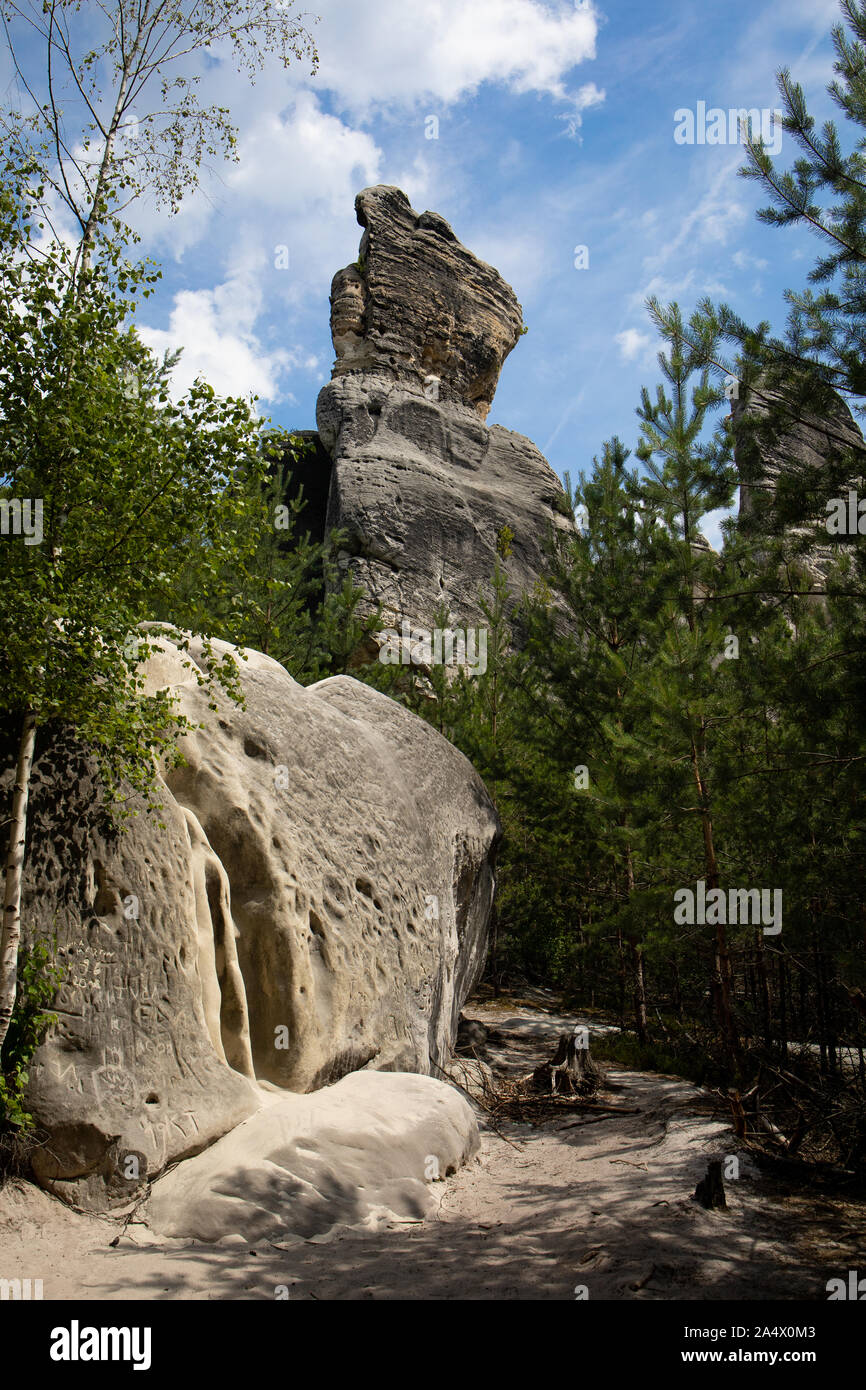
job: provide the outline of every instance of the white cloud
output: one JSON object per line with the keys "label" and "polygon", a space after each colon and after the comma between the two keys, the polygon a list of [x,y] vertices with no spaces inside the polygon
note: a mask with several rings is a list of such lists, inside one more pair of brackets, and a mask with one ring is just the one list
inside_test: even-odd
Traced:
{"label": "white cloud", "polygon": [[285,115],[265,111],[240,141],[240,162],[225,179],[233,197],[252,197],[258,206],[282,208],[315,204],[321,212],[345,211],[347,192],[378,181],[383,155],[373,139],[368,133],[350,128],[337,118],[323,111],[313,93],[302,92]]}
{"label": "white cloud", "polygon": [[655,345],[655,338],[634,328],[629,328],[615,335],[615,340],[618,346],[622,360],[629,362],[644,359],[648,353]]}
{"label": "white cloud", "polygon": [[730,297],[730,291],[723,282],[693,268],[677,279],[670,279],[658,275],[654,276],[641,288],[629,297],[629,304],[632,309],[645,308],[647,298],[655,297],[664,303],[680,301],[684,298],[698,299],[706,296],[721,297]]}
{"label": "white cloud", "polygon": [[736,489],[734,502],[731,508],[722,508],[706,513],[700,523],[700,530],[712,547],[720,552],[725,541],[720,524],[731,516],[737,517],[739,508],[739,489]]}
{"label": "white cloud", "polygon": [[[673,258],[682,256],[683,252],[697,245],[726,245],[734,229],[749,221],[750,214],[744,205],[733,197],[734,177],[742,159],[738,155],[733,159],[725,160],[714,173],[705,192],[694,202],[691,210],[682,217],[673,234],[659,244],[655,253],[644,258],[644,267],[650,271],[658,271]],[[718,153],[714,147],[712,154]]]}
{"label": "white cloud", "polygon": [[200,376],[220,394],[243,396],[255,395],[271,403],[287,397],[281,386],[282,377],[294,366],[315,371],[320,366],[317,358],[307,353],[282,349],[268,350],[254,331],[263,306],[261,267],[246,259],[225,282],[212,289],[183,290],[175,294],[167,330],[139,326],[141,340],[158,356],[181,347],[184,352],[174,372],[173,389],[179,397]]}
{"label": "white cloud", "polygon": [[570,112],[558,118],[566,122],[566,132],[569,138],[575,138],[579,129],[582,125],[582,111],[604,103],[606,99],[606,91],[599,89],[594,82],[583,85],[574,97],[569,99]]}
{"label": "white cloud", "polygon": [[765,259],[754,256],[750,253],[743,250],[739,250],[732,256],[733,264],[740,270],[754,269],[761,270],[766,270],[769,263]]}
{"label": "white cloud", "polygon": [[[310,23],[322,62],[314,79],[303,66],[268,63],[252,88],[227,55],[202,72],[200,100],[228,106],[240,132],[239,161],[204,173],[200,189],[185,199],[178,216],[170,218],[145,202],[136,209],[135,224],[145,245],[192,268],[192,251],[199,262],[196,277],[212,284],[226,274],[218,263],[221,249],[235,241],[239,222],[256,223],[261,253],[270,256],[276,243],[288,245],[293,270],[272,287],[279,304],[286,307],[320,297],[336,268],[354,258],[358,241],[351,208],[358,189],[380,182],[400,185],[417,208],[452,204],[463,166],[445,149],[423,141],[422,119],[472,96],[485,84],[496,84],[513,93],[543,95],[562,106],[570,123],[578,124],[583,111],[605,100],[596,83],[571,84],[574,68],[595,57],[599,19],[591,4],[579,0],[389,0],[377,0],[375,10],[344,0],[318,0],[319,23]],[[365,123],[375,117],[386,122],[373,136]]]}
{"label": "white cloud", "polygon": [[530,299],[539,286],[555,266],[550,248],[538,231],[532,228],[517,228],[510,230],[498,225],[484,224],[460,229],[462,239],[479,258],[495,268],[522,300]]}
{"label": "white cloud", "polygon": [[575,66],[594,57],[599,18],[591,5],[558,0],[543,5],[535,0],[425,0],[419,4],[400,0],[378,0],[372,14],[367,6],[345,4],[345,0],[319,0],[320,23],[313,30],[323,61],[318,83],[331,89],[346,108],[358,113],[392,102],[412,107],[426,98],[449,105],[475,92],[485,82],[501,83],[516,94],[541,93],[562,101],[571,98],[565,79]]}
{"label": "white cloud", "polygon": [[288,242],[296,254],[302,241],[313,250],[334,251],[333,244],[322,246],[335,214],[345,217],[359,188],[380,181],[383,153],[367,132],[355,130],[322,110],[317,96],[302,90],[281,112],[263,107],[244,129],[238,148],[239,161],[204,177],[199,192],[185,199],[177,216],[170,219],[161,211],[147,204],[136,213],[136,228],[146,241],[158,237],[178,261],[193,247],[206,243],[206,234],[219,228],[219,241],[234,241],[234,229],[218,225],[221,218],[256,218],[270,242]]}

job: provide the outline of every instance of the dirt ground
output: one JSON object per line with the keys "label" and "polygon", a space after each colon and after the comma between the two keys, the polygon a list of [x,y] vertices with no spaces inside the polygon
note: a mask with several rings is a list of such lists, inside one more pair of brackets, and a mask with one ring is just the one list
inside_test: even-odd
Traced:
{"label": "dirt ground", "polygon": [[[691,1198],[709,1158],[738,1154],[729,1123],[691,1083],[655,1074],[609,1070],[602,1101],[613,1109],[578,1117],[564,1109],[540,1127],[506,1121],[496,1132],[483,1122],[479,1157],[442,1183],[438,1215],[427,1222],[390,1224],[279,1248],[269,1243],[208,1245],[159,1239],[140,1224],[130,1224],[112,1249],[121,1222],[78,1214],[27,1183],[13,1183],[0,1192],[0,1277],[42,1278],[45,1299],[303,1299],[594,1300],[827,1300],[826,1281],[866,1267],[866,1203],[789,1187],[758,1169],[749,1155],[739,1154],[740,1177],[726,1183],[728,1210],[707,1212]],[[540,994],[529,1003],[503,1000],[467,1006],[466,1013],[495,1029],[499,1039],[488,1048],[495,1074],[523,1074],[550,1054],[558,1033],[581,1020],[558,1018]]]}

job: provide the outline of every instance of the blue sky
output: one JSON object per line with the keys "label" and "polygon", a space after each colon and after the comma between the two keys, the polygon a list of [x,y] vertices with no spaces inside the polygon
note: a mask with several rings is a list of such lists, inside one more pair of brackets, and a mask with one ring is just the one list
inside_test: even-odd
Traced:
{"label": "blue sky", "polygon": [[[668,0],[665,5],[633,0],[316,0],[319,73],[268,66],[253,88],[224,60],[205,64],[201,97],[229,104],[240,131],[240,163],[217,170],[174,218],[143,203],[134,216],[146,250],[163,263],[163,283],[140,315],[141,333],[154,348],[185,347],[177,385],[202,372],[220,392],[256,392],[275,423],[298,428],[314,426],[316,397],[332,366],[327,296],[333,272],[356,258],[360,233],[353,210],[354,193],[369,183],[395,183],[404,189],[417,209],[441,212],[471,249],[497,267],[516,290],[529,330],[505,365],[490,419],[531,437],[559,473],[578,473],[614,432],[634,446],[640,386],[656,384],[656,347],[643,305],[650,292],[690,309],[703,294],[726,300],[749,320],[784,321],[783,290],[801,286],[818,248],[806,234],[762,227],[753,215],[763,200],[756,186],[736,177],[742,154],[734,145],[677,145],[674,112],[685,107],[776,107],[775,70],[790,65],[819,117],[832,113],[825,87],[832,76],[831,25],[839,15],[837,0]],[[577,245],[589,250],[589,269],[574,268]],[[424,138],[431,114],[439,120],[439,139]],[[288,269],[277,269],[277,247],[288,248]]]}

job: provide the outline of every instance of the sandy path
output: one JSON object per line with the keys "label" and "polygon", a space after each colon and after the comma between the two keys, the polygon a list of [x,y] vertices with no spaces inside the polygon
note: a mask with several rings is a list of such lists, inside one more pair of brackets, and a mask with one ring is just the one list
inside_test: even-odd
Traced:
{"label": "sandy path", "polygon": [[[274,1298],[277,1285],[287,1285],[292,1299],[573,1299],[580,1284],[592,1299],[826,1299],[825,1280],[856,1266],[858,1244],[862,1263],[863,1209],[833,1200],[785,1196],[741,1156],[739,1181],[727,1183],[729,1210],[708,1213],[690,1199],[709,1157],[733,1152],[731,1127],[707,1112],[705,1096],[689,1083],[649,1073],[610,1072],[608,1103],[638,1113],[560,1120],[536,1129],[509,1122],[500,1135],[485,1129],[480,1157],[443,1184],[439,1217],[426,1223],[395,1225],[277,1249],[267,1243],[208,1246],[192,1242],[156,1241],[141,1227],[131,1226],[115,1250],[108,1245],[119,1229],[116,1223],[78,1215],[25,1183],[0,1193],[0,1276],[43,1278],[46,1299],[211,1299]],[[495,1025],[504,1041],[490,1050],[495,1063],[519,1071],[544,1057],[561,1021],[528,1008],[508,1011],[472,1008],[467,1011]]]}

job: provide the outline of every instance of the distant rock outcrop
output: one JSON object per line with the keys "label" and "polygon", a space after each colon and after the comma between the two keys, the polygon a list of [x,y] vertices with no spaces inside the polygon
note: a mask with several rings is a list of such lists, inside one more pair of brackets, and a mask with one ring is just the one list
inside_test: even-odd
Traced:
{"label": "distant rock outcrop", "polygon": [[562,512],[563,486],[537,448],[527,438],[485,423],[503,362],[521,335],[522,315],[514,294],[498,273],[463,247],[446,221],[434,213],[417,214],[399,188],[380,187],[363,190],[356,200],[357,217],[364,229],[358,262],[337,274],[333,281],[331,327],[337,356],[332,381],[321,391],[316,414],[320,438],[332,460],[327,525],[348,535],[342,565],[369,596],[369,609],[381,604],[389,627],[406,620],[430,629],[443,606],[457,625],[481,625],[478,589],[488,588],[507,527],[510,550],[504,564],[515,595],[531,587],[544,566],[543,543],[548,529],[572,524]]}
{"label": "distant rock outcrop", "polygon": [[[845,401],[836,393],[830,391],[820,414],[804,409],[790,388],[786,394],[765,385],[732,402],[736,463],[740,478],[740,518],[753,516],[758,498],[776,494],[780,481],[786,474],[819,472],[826,469],[828,461],[854,450],[863,458],[866,451],[862,434]],[[808,536],[810,544],[802,557],[803,567],[820,588],[830,559],[837,551],[829,538],[826,544],[814,544],[814,529],[791,526],[789,534]]]}
{"label": "distant rock outcrop", "polygon": [[[195,728],[184,740],[185,765],[165,773],[160,815],[142,811],[117,834],[106,820],[92,764],[75,746],[56,738],[35,758],[23,913],[28,936],[57,934],[59,960],[68,970],[56,1005],[60,1023],[37,1053],[31,1068],[29,1106],[49,1138],[35,1158],[35,1173],[46,1186],[83,1204],[126,1198],[173,1160],[199,1152],[262,1106],[258,1082],[300,1093],[323,1087],[360,1068],[437,1074],[450,1055],[460,1009],[483,965],[493,888],[492,857],[499,826],[484,787],[466,759],[432,728],[400,705],[345,676],[303,689],[275,661],[252,652],[240,663],[245,709],[221,699],[217,715],[177,649],[167,643],[147,668],[151,688],[172,687]],[[203,662],[201,643],[193,642],[190,655]]]}

